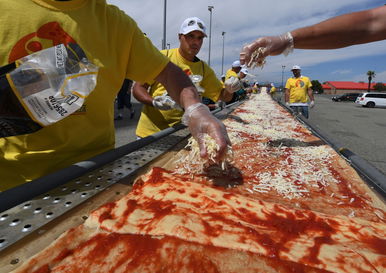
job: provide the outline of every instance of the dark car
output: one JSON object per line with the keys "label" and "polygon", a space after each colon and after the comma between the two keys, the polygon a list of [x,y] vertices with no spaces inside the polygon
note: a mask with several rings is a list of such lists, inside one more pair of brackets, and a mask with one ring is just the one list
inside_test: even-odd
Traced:
{"label": "dark car", "polygon": [[355,102],[357,98],[361,93],[346,93],[332,97],[332,100],[335,101],[351,101]]}

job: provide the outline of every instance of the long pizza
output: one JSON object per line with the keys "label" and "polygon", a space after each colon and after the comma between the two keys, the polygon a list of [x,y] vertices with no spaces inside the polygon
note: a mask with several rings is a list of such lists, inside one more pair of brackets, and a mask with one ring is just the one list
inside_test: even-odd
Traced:
{"label": "long pizza", "polygon": [[386,272],[386,238],[385,205],[366,185],[353,169],[335,152],[279,107],[264,93],[255,96],[233,112],[224,122],[233,143],[233,157],[219,166],[208,166],[190,156],[194,151],[183,150],[173,158],[168,169],[155,167],[137,180],[131,192],[116,202],[108,203],[93,211],[84,223],[67,231],[48,247],[31,258],[13,272],[35,273],[50,272],[281,272]]}

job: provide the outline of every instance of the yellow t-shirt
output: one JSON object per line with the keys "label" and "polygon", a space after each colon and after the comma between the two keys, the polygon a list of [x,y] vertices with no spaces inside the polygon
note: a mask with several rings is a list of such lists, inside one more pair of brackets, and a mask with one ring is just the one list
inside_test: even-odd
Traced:
{"label": "yellow t-shirt", "polygon": [[292,77],[288,79],[286,83],[285,88],[289,89],[290,95],[289,99],[289,103],[306,103],[308,99],[308,89],[312,87],[312,86],[311,82],[309,78],[304,76],[300,76],[302,77],[296,78]]}
{"label": "yellow t-shirt", "polygon": [[276,87],[271,87],[270,92],[272,94],[276,92],[277,91]]}
{"label": "yellow t-shirt", "polygon": [[125,78],[143,82],[153,80],[164,68],[169,61],[143,34],[133,19],[114,6],[106,4],[105,0],[81,0],[63,1],[41,0],[18,0],[16,1],[2,1],[1,5],[3,13],[0,19],[0,35],[2,42],[0,49],[0,66],[5,65],[33,52],[62,43],[75,42],[81,46],[89,60],[100,67],[96,87],[86,100],[81,110],[66,118],[52,125],[30,134],[4,138],[0,138],[0,190],[4,190],[63,168],[77,162],[88,159],[114,147],[115,133],[113,118],[114,108],[114,100]]}
{"label": "yellow t-shirt", "polygon": [[[204,90],[203,97],[206,97],[214,101],[218,101],[220,95],[223,88],[222,82],[217,78],[214,72],[204,61],[190,62],[181,56],[177,48],[169,50],[162,50],[161,53],[167,56],[170,60],[172,62],[178,66],[188,75],[201,75],[203,78],[200,85]],[[136,130],[136,135],[140,137],[146,137],[176,124],[180,121],[184,111],[174,109],[170,110],[159,110],[152,106],[148,105],[144,105],[142,111]],[[151,85],[150,94],[153,97],[163,95],[166,91],[165,87],[161,84],[156,82]]]}
{"label": "yellow t-shirt", "polygon": [[238,78],[238,74],[234,71],[232,69],[228,69],[226,73],[225,80],[229,79],[230,77],[234,77]]}

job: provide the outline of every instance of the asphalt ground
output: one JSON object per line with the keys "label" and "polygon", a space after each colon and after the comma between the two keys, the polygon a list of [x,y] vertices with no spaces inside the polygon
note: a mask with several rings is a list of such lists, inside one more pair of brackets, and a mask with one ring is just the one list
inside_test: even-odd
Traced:
{"label": "asphalt ground", "polygon": [[[142,106],[142,104],[138,102],[135,98],[131,97],[131,101],[133,108],[135,111],[134,117],[130,120],[130,113],[129,111],[125,106],[123,114],[123,119],[121,120],[115,120],[116,136],[116,140],[115,147],[118,147],[128,143],[136,140],[135,130],[138,122]],[[117,104],[115,102],[115,113],[117,109]]]}
{"label": "asphalt ground", "polygon": [[[380,171],[386,175],[386,108],[365,108],[357,105],[353,102],[333,102],[330,95],[315,95],[316,106],[310,110],[310,114],[309,123],[316,126],[331,139],[336,141],[346,148],[364,159]],[[124,110],[124,116],[122,120],[115,121],[116,131],[116,147],[126,144],[132,141],[136,140],[135,131],[136,125],[138,121],[142,105],[132,98],[132,103],[136,112],[134,118],[130,119],[130,115],[127,109]]]}

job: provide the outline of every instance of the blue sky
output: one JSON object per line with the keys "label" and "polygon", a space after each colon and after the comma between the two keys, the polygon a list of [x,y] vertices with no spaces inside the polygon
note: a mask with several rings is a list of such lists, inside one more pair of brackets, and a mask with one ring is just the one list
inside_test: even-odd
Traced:
{"label": "blue sky", "polygon": [[[286,0],[193,0],[167,0],[167,21],[166,40],[172,48],[179,45],[177,35],[181,23],[186,17],[197,16],[205,22],[209,32],[210,13],[207,9],[209,5],[214,6],[212,13],[211,65],[217,75],[221,75],[222,70],[226,71],[234,60],[238,59],[239,53],[243,45],[261,36],[276,35],[301,27],[310,25],[337,15],[372,8],[386,4],[386,1],[370,0]],[[301,65],[303,74],[321,82],[328,81],[367,81],[366,72],[373,69],[376,73],[375,82],[386,82],[386,40],[363,45],[358,45],[336,50],[296,50],[286,57],[282,56],[268,57],[267,62],[263,69],[250,70],[251,74],[256,76],[252,79],[261,82],[274,82],[280,84],[282,76],[282,65],[287,66],[284,70],[284,79],[291,76],[290,67],[295,64]],[[161,48],[163,33],[164,0],[106,0],[119,7],[130,16],[135,19],[142,31],[146,33],[156,47]],[[198,57],[208,62],[209,42],[206,38]],[[224,66],[222,66],[222,31],[225,31]]]}

